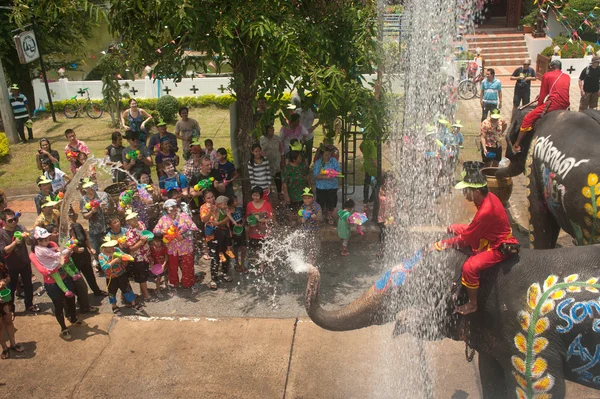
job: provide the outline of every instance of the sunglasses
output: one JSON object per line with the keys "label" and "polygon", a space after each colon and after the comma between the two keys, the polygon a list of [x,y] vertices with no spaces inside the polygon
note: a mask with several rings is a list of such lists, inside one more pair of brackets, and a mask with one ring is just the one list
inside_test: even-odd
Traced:
{"label": "sunglasses", "polygon": [[6,223],[11,223],[15,222],[15,223],[19,221],[20,220],[16,217],[14,218],[9,219],[5,220],[8,222]]}

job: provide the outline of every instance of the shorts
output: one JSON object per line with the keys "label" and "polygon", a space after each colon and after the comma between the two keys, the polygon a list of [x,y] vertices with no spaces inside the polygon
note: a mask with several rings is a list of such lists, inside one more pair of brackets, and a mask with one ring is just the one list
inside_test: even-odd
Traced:
{"label": "shorts", "polygon": [[320,189],[316,189],[317,198],[317,202],[324,210],[328,211],[332,211],[337,206],[338,198],[337,193],[339,189]]}
{"label": "shorts", "polygon": [[242,231],[240,235],[232,234],[231,240],[234,248],[243,247],[247,247],[247,243],[246,230]]}
{"label": "shorts", "polygon": [[217,251],[223,253],[226,251],[229,246],[231,246],[232,242],[230,235],[229,229],[216,228],[214,232],[214,237],[217,242]]}
{"label": "shorts", "polygon": [[149,269],[149,263],[143,261],[137,262],[139,261],[133,261],[135,262],[130,262],[130,266],[128,268],[128,276],[133,278],[135,283],[143,283],[148,281],[150,272]]}

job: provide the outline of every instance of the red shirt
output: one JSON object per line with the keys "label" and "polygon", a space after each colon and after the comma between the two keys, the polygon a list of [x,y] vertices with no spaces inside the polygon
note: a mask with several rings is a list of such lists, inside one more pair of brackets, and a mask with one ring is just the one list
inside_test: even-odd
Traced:
{"label": "red shirt", "polygon": [[516,238],[512,236],[512,231],[506,210],[499,199],[492,193],[488,193],[482,202],[478,207],[478,211],[470,224],[468,225],[455,224],[450,226],[448,230],[456,235],[455,237],[441,241],[442,247],[463,247],[470,246],[475,253],[483,250],[496,249],[503,243],[517,244],[518,242]]}
{"label": "red shirt", "polygon": [[552,109],[555,110],[568,108],[570,104],[569,97],[569,92],[571,81],[569,74],[565,74],[560,70],[554,70],[547,72],[543,75],[538,102],[538,106],[544,104],[546,96],[550,96],[547,99],[552,101]]}
{"label": "red shirt", "polygon": [[[271,218],[273,212],[271,204],[267,201],[263,201],[263,205],[259,208],[255,208],[253,201],[252,201],[247,204],[246,211],[246,216],[250,216],[252,214],[258,214],[262,219],[267,218]],[[264,239],[267,235],[267,227],[266,223],[260,222],[255,226],[249,226],[248,231],[248,237],[254,239]]]}

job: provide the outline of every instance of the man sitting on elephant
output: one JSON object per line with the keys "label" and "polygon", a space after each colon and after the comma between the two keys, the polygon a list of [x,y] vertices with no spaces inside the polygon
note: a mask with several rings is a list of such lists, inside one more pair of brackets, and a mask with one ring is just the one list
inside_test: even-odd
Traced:
{"label": "man sitting on elephant", "polygon": [[462,283],[467,289],[469,302],[457,308],[456,311],[464,315],[477,311],[477,294],[479,283],[480,271],[488,268],[509,257],[518,250],[518,241],[513,237],[507,213],[498,197],[492,193],[488,193],[487,180],[477,169],[470,169],[463,180],[454,187],[462,190],[466,200],[475,204],[477,208],[477,212],[470,224],[453,224],[448,227],[449,232],[455,234],[455,237],[436,242],[433,247],[437,252],[447,248],[466,247],[471,247],[473,254],[465,262],[462,267]]}
{"label": "man sitting on elephant", "polygon": [[527,114],[522,122],[517,140],[513,145],[513,150],[515,153],[521,151],[520,144],[527,133],[531,131],[535,122],[546,113],[552,111],[568,109],[570,105],[569,92],[571,81],[570,76],[562,72],[562,64],[560,60],[556,59],[550,62],[549,67],[549,71],[543,75],[537,107]]}

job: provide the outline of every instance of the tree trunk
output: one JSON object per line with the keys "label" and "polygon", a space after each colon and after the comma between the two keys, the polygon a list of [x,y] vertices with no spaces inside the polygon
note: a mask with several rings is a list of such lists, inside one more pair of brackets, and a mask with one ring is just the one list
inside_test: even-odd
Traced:
{"label": "tree trunk", "polygon": [[20,88],[20,92],[24,94],[27,98],[31,113],[37,108],[35,98],[33,87],[31,80],[30,64],[20,64],[17,52],[13,45],[11,46],[7,53],[8,62],[5,62],[5,72],[9,79],[11,84],[18,84]]}
{"label": "tree trunk", "polygon": [[242,54],[241,62],[231,64],[235,65],[233,72],[232,87],[235,91],[238,105],[238,130],[235,135],[237,142],[238,159],[240,160],[240,165],[237,165],[241,172],[242,182],[243,203],[246,204],[251,200],[250,192],[251,188],[248,173],[247,165],[250,159],[253,140],[250,134],[254,127],[253,110],[253,106],[254,100],[257,94],[257,89],[254,82],[257,76],[258,69],[255,63]]}

